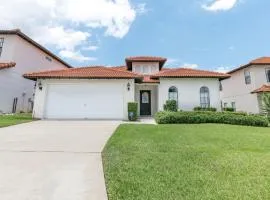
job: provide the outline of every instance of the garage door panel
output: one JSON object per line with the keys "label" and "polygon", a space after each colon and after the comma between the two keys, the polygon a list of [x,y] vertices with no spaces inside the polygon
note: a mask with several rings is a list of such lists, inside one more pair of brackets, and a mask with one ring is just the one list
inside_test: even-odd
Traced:
{"label": "garage door panel", "polygon": [[123,119],[123,90],[121,84],[104,84],[94,85],[89,83],[87,84],[82,84],[60,85],[55,84],[48,87],[48,91],[46,107],[46,118],[80,119]]}

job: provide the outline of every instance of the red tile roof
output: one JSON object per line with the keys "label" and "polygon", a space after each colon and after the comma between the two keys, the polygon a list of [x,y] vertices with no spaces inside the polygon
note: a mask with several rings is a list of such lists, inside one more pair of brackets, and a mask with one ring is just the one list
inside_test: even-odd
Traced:
{"label": "red tile roof", "polygon": [[239,67],[228,72],[228,74],[230,74],[240,70],[248,67],[252,65],[270,65],[270,57],[262,57],[255,59],[249,62],[248,64],[242,65]]}
{"label": "red tile roof", "polygon": [[257,93],[270,92],[270,85],[263,85],[263,86],[253,91],[252,93]]}
{"label": "red tile roof", "polygon": [[87,78],[96,79],[129,79],[142,78],[142,76],[132,72],[119,70],[108,67],[102,66],[90,66],[92,67],[73,68],[69,69],[55,70],[39,72],[24,74],[23,76],[26,78],[30,79],[35,80],[39,78],[71,78],[75,79],[77,78],[84,79],[82,78],[89,79]]}
{"label": "red tile roof", "polygon": [[2,69],[11,68],[16,66],[16,63],[15,62],[1,63],[0,61],[0,71]]}
{"label": "red tile roof", "polygon": [[143,83],[159,83],[161,82],[157,79],[152,79],[151,76],[144,76],[142,82]]}
{"label": "red tile roof", "polygon": [[132,62],[158,62],[159,64],[159,68],[161,69],[167,60],[166,58],[153,56],[136,56],[134,57],[128,57],[125,59],[126,63],[128,69],[131,69],[132,67]]}
{"label": "red tile roof", "polygon": [[167,60],[166,58],[153,56],[137,56],[133,57],[127,57],[126,60],[127,61],[135,62],[138,61],[144,62],[143,61],[147,62],[151,61],[149,62],[155,62],[153,61],[160,62],[166,62]]}
{"label": "red tile roof", "polygon": [[152,75],[152,78],[162,78],[160,77],[167,78],[183,78],[187,77],[196,78],[228,78],[231,76],[228,74],[215,72],[202,70],[193,69],[185,68],[176,68],[178,69],[173,69],[162,71],[159,72],[159,73]]}
{"label": "red tile roof", "polygon": [[57,56],[53,53],[38,43],[36,42],[28,36],[22,32],[21,31],[20,29],[14,29],[12,30],[0,30],[0,34],[11,35],[16,35],[20,37],[34,46],[50,56],[58,61],[64,65],[68,68],[72,68],[72,66],[67,63],[59,57]]}

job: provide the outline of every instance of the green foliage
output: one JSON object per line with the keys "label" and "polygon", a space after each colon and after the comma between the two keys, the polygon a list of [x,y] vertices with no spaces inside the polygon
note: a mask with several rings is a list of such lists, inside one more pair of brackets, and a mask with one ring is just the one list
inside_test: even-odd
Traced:
{"label": "green foliage", "polygon": [[201,112],[174,112],[176,113],[170,112],[159,112],[155,115],[155,119],[158,124],[191,124],[210,123],[231,124],[236,125],[257,126],[262,127],[266,127],[268,126],[268,122],[267,118],[264,117],[259,115],[246,115],[242,113],[241,114],[237,114],[228,112],[210,112],[205,111]]}
{"label": "green foliage", "polygon": [[164,103],[164,110],[166,111],[177,112],[178,108],[177,107],[177,102],[174,100],[167,100],[165,105]]}
{"label": "green foliage", "polygon": [[209,107],[205,108],[198,106],[199,107],[194,107],[194,109],[192,110],[197,111],[209,111],[216,112],[217,110],[217,109],[213,107]]}
{"label": "green foliage", "polygon": [[136,121],[138,117],[138,103],[134,102],[129,102],[128,105],[128,116],[130,121]]}
{"label": "green foliage", "polygon": [[235,108],[229,107],[225,107],[227,108],[223,108],[223,111],[232,112],[236,111],[233,109]]}
{"label": "green foliage", "polygon": [[32,121],[33,119],[32,120],[32,115],[30,114],[12,114],[8,115],[0,115],[0,127],[4,127],[18,124]]}
{"label": "green foliage", "polygon": [[264,93],[262,97],[263,102],[262,109],[264,114],[266,114],[270,122],[270,93]]}

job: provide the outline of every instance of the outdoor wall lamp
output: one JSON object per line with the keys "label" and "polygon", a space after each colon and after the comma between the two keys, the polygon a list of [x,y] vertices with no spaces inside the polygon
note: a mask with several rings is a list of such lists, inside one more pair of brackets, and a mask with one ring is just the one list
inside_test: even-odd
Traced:
{"label": "outdoor wall lamp", "polygon": [[130,91],[130,86],[131,86],[129,82],[127,85],[127,90]]}
{"label": "outdoor wall lamp", "polygon": [[42,90],[43,88],[41,81],[39,81],[38,86],[39,90]]}

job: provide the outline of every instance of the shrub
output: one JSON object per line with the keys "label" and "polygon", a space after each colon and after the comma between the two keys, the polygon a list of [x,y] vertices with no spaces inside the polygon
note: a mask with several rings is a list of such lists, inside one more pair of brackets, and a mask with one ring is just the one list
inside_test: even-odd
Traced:
{"label": "shrub", "polygon": [[130,121],[136,121],[138,116],[138,103],[134,102],[129,102],[128,105],[128,117]]}
{"label": "shrub", "polygon": [[178,108],[177,107],[177,102],[174,100],[167,100],[165,105],[164,103],[164,111],[166,111],[177,112]]}
{"label": "shrub", "polygon": [[236,111],[235,110],[235,109],[231,107],[230,107],[223,108],[223,111],[232,112]]}
{"label": "shrub", "polygon": [[192,110],[197,111],[207,111],[216,112],[217,110],[217,109],[213,107],[209,107],[205,108],[198,106],[199,107],[194,107],[194,109]]}
{"label": "shrub", "polygon": [[267,118],[262,116],[256,115],[244,115],[236,114],[228,112],[209,112],[203,111],[205,112],[160,112],[156,113],[155,118],[156,122],[159,124],[189,124],[210,123],[216,123],[227,124],[240,125],[253,126],[266,127],[268,126],[268,122]]}

